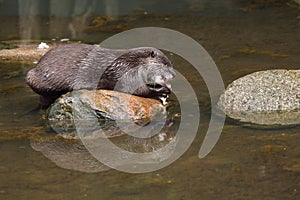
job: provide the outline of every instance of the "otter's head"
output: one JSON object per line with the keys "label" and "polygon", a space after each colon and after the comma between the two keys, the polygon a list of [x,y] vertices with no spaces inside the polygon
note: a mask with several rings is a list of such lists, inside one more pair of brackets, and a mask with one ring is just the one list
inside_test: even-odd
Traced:
{"label": "otter's head", "polygon": [[114,76],[116,79],[115,87],[114,89],[118,91],[129,93],[140,96],[154,98],[167,97],[171,90],[171,85],[169,81],[175,77],[175,72],[171,63],[167,57],[159,50],[155,48],[149,47],[143,47],[141,48],[136,48],[128,50],[127,52],[123,54],[114,61],[110,69],[109,74]]}

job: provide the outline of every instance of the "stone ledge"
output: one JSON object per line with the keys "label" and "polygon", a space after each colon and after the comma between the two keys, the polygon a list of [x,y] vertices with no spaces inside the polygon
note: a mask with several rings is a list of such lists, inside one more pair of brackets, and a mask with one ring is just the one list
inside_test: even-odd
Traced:
{"label": "stone ledge", "polygon": [[38,45],[43,41],[22,40],[18,40],[20,41],[4,41],[0,42],[3,44],[7,44],[9,46],[16,46],[17,48],[8,49],[4,49],[0,50],[0,62],[15,62],[27,64],[31,64],[38,61],[44,54],[53,48],[59,45],[60,44],[59,42],[55,42],[47,41],[46,42],[49,46],[49,48],[45,49],[38,49]]}

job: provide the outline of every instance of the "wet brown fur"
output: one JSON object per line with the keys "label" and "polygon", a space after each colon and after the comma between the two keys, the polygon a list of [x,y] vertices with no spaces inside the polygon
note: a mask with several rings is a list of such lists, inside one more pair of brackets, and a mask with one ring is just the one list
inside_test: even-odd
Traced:
{"label": "wet brown fur", "polygon": [[[160,51],[152,47],[148,47],[120,50],[104,49],[98,45],[78,44],[60,45],[51,50],[42,57],[35,68],[31,69],[27,74],[26,81],[33,90],[40,95],[40,103],[43,108],[47,107],[63,94],[73,90],[86,89],[107,89],[111,90],[115,89],[119,91],[124,92],[131,93],[129,89],[134,87],[142,76],[144,82],[152,80],[150,76],[161,76],[167,80],[175,76],[172,65],[166,56]],[[164,92],[169,94],[168,88],[164,88],[158,92],[149,89],[145,84],[131,92],[135,95],[152,98]],[[115,88],[116,84],[123,77],[125,79],[119,88]]]}

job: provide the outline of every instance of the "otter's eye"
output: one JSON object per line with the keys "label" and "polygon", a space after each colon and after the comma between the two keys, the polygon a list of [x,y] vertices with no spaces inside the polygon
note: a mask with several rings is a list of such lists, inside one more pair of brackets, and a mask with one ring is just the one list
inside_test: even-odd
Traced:
{"label": "otter's eye", "polygon": [[154,51],[151,51],[150,55],[153,59],[156,55]]}

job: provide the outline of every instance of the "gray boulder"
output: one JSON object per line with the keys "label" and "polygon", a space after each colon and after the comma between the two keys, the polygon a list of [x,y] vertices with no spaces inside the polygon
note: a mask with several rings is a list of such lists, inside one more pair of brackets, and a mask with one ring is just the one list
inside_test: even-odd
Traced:
{"label": "gray boulder", "polygon": [[300,70],[289,70],[279,69],[275,70],[259,71],[245,76],[238,79],[229,84],[224,93],[220,97],[218,104],[218,107],[229,117],[241,121],[261,125],[272,126],[293,125],[300,124]]}

